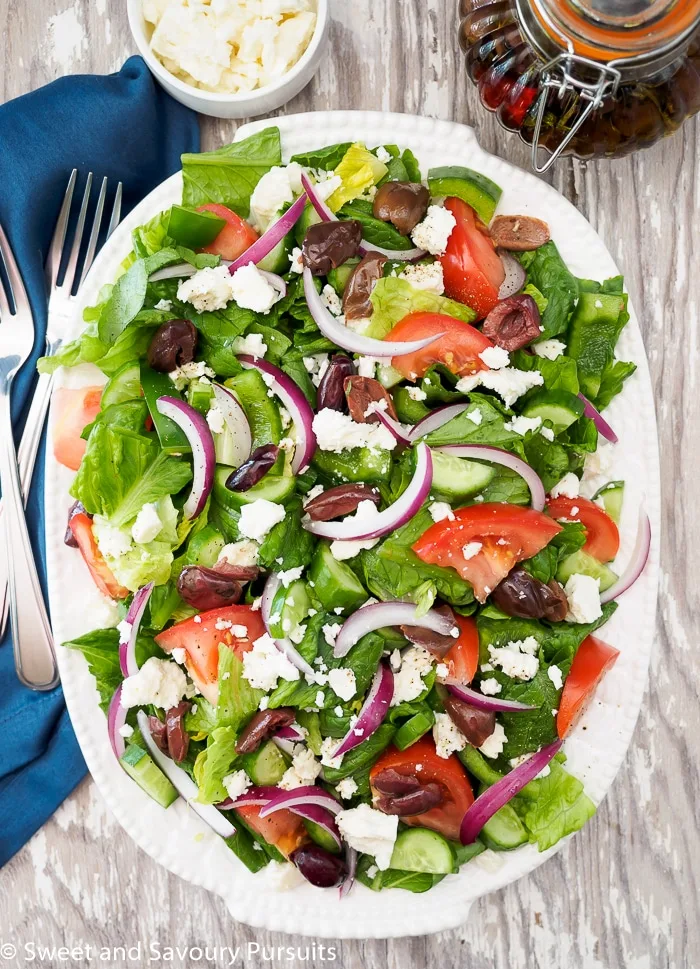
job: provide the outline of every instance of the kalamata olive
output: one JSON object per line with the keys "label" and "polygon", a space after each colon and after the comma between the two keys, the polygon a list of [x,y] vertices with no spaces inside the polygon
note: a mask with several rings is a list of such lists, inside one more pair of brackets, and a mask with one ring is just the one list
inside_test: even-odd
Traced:
{"label": "kalamata olive", "polygon": [[372,787],[381,794],[396,796],[402,796],[413,792],[421,788],[421,784],[419,780],[415,775],[402,773],[392,768],[385,768],[376,774],[372,779]]}
{"label": "kalamata olive", "polygon": [[343,310],[346,320],[356,320],[370,318],[373,312],[373,306],[370,299],[371,294],[377,282],[383,275],[383,268],[387,260],[386,256],[378,252],[370,251],[362,259],[353,271],[347,281],[343,296]]}
{"label": "kalamata olive", "polygon": [[533,298],[526,294],[518,294],[500,301],[487,316],[482,327],[483,333],[497,345],[510,352],[522,348],[541,335],[539,310]]}
{"label": "kalamata olive", "polygon": [[[68,513],[66,531],[64,537],[64,544],[72,548],[79,548],[78,544],[73,534],[70,524],[72,518],[79,514],[87,514],[86,510],[80,501],[75,501],[71,506]],[[93,518],[90,514],[88,517]]]}
{"label": "kalamata olive", "polygon": [[403,817],[419,815],[441,804],[444,798],[441,787],[435,783],[428,783],[413,791],[401,796],[386,796],[378,799],[373,806],[383,813]]}
{"label": "kalamata olive", "polygon": [[303,876],[313,885],[320,888],[330,888],[341,884],[347,875],[347,866],[342,858],[329,852],[318,845],[309,843],[298,848],[291,854],[290,859],[295,865]]}
{"label": "kalamata olive", "polygon": [[381,409],[393,419],[397,419],[397,415],[393,401],[387,390],[375,378],[359,376],[346,377],[344,384],[344,390],[350,415],[355,422],[362,423],[378,423],[379,419],[371,405],[375,403],[381,405]]}
{"label": "kalamata olive", "polygon": [[303,265],[311,270],[314,276],[326,276],[331,269],[335,269],[357,254],[362,240],[362,224],[356,220],[322,222],[311,226],[307,229],[302,248],[302,257]]}
{"label": "kalamata olive", "polygon": [[259,446],[253,451],[248,459],[234,471],[229,476],[226,481],[226,487],[230,490],[236,492],[246,491],[258,484],[274,465],[280,452],[280,447],[272,443]]}
{"label": "kalamata olive", "polygon": [[564,621],[568,611],[567,597],[561,585],[555,579],[545,584],[522,568],[515,568],[493,590],[492,597],[497,607],[510,616],[524,618],[546,619],[553,622]]}
{"label": "kalamata olive", "polygon": [[247,754],[256,751],[264,741],[270,738],[278,730],[292,723],[295,718],[295,710],[291,708],[281,708],[264,710],[256,713],[243,730],[236,743],[235,749],[238,754]]}
{"label": "kalamata olive", "polygon": [[[442,659],[456,643],[456,637],[449,635],[443,635],[421,627],[402,625],[400,631],[408,641],[415,645],[424,647],[433,655]],[[454,620],[454,614],[450,606],[444,605],[432,610]]]}
{"label": "kalamata olive", "polygon": [[259,575],[262,570],[259,566],[247,566],[230,564],[227,560],[223,560],[216,563],[215,567],[215,571],[225,576],[243,583],[254,581]]}
{"label": "kalamata olive", "polygon": [[198,333],[193,323],[186,319],[173,319],[159,326],[152,339],[147,352],[147,360],[150,367],[159,372],[169,373],[178,368],[193,361],[197,347]]}
{"label": "kalamata olive", "polygon": [[498,216],[494,219],[489,228],[490,235],[496,246],[511,251],[527,251],[536,249],[547,243],[550,239],[550,231],[548,225],[540,219],[528,216],[518,215],[509,215],[505,216]]}
{"label": "kalamata olive", "polygon": [[495,731],[495,712],[483,710],[466,703],[449,693],[443,699],[444,707],[451,719],[466,738],[470,744],[479,748],[490,735]]}
{"label": "kalamata olive", "polygon": [[408,235],[423,218],[427,211],[430,200],[430,195],[428,189],[420,183],[388,181],[378,189],[373,202],[373,213],[376,218],[386,222],[391,222],[402,235]]}
{"label": "kalamata olive", "polygon": [[329,521],[355,512],[362,501],[371,500],[375,505],[380,503],[380,495],[368,486],[361,484],[347,484],[331,488],[314,498],[306,504],[304,510],[313,521]]}
{"label": "kalamata olive", "polygon": [[170,757],[177,762],[184,760],[187,755],[189,744],[189,736],[184,726],[184,717],[191,707],[189,702],[183,701],[166,711],[166,718],[167,746]]}
{"label": "kalamata olive", "polygon": [[153,739],[160,750],[164,753],[169,754],[167,733],[167,728],[166,723],[162,721],[155,715],[148,716],[148,725]]}
{"label": "kalamata olive", "polygon": [[344,388],[345,379],[355,373],[353,361],[344,354],[335,354],[331,359],[317,389],[317,411],[326,408],[343,412],[346,408],[346,400]]}
{"label": "kalamata olive", "polygon": [[177,584],[178,593],[185,602],[197,609],[203,611],[235,604],[240,600],[242,593],[241,583],[224,572],[216,569],[199,566],[187,566],[181,571]]}

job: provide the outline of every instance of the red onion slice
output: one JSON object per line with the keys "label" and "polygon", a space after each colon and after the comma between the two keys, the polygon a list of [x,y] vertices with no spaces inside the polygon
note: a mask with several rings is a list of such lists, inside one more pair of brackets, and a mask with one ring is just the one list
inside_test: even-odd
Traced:
{"label": "red onion slice", "polygon": [[299,197],[281,217],[254,243],[240,256],[230,264],[229,270],[232,274],[238,269],[251,263],[258,263],[273,250],[298,221],[305,207],[307,199],[306,194],[302,193]]}
{"label": "red onion slice", "polygon": [[348,844],[345,845],[345,857],[347,868],[347,874],[345,879],[339,890],[339,895],[341,900],[349,893],[354,883],[357,869],[358,857],[358,852]]}
{"label": "red onion slice", "polygon": [[314,676],[314,670],[299,653],[289,638],[276,639],[270,629],[270,619],[272,603],[280,585],[279,575],[275,573],[270,573],[265,584],[261,601],[261,616],[268,633],[275,643],[277,649],[285,655],[290,662],[306,676]]}
{"label": "red onion slice", "polygon": [[505,277],[499,289],[498,294],[499,301],[505,299],[519,292],[525,284],[526,280],[526,274],[525,270],[517,259],[509,252],[505,250],[499,249],[498,254],[501,260],[505,273]]}
{"label": "red onion slice", "polygon": [[546,498],[544,486],[540,478],[532,467],[512,453],[497,447],[482,445],[445,445],[434,449],[458,457],[487,461],[507,467],[519,474],[526,481],[531,493],[531,507],[539,512],[545,508]]}
{"label": "red onion slice", "polygon": [[[155,282],[174,278],[178,278],[182,279],[190,277],[200,270],[190,263],[184,262],[179,264],[165,267],[153,273],[148,278],[149,282]],[[231,260],[221,260],[221,265],[231,266]]]}
{"label": "red onion slice", "polygon": [[205,418],[191,406],[178,398],[164,396],[157,399],[156,406],[159,412],[172,420],[181,428],[192,448],[194,477],[191,491],[183,508],[184,517],[189,520],[196,518],[202,511],[213,486],[216,461],[214,439]]}
{"label": "red onion slice", "polygon": [[275,736],[297,742],[302,742],[305,738],[305,734],[300,725],[295,722],[277,730]]}
{"label": "red onion slice", "polygon": [[462,844],[471,844],[476,840],[485,823],[517,794],[545,768],[562,747],[563,741],[557,740],[534,754],[526,761],[515,768],[489,788],[475,800],[465,814],[461,824],[460,837]]}
{"label": "red onion slice", "polygon": [[344,541],[362,540],[380,537],[398,528],[415,515],[429,494],[432,483],[432,456],[427,445],[420,443],[416,449],[416,468],[410,483],[404,492],[390,507],[379,513],[366,523],[349,516],[341,522],[324,522],[308,521],[303,523],[305,528],[313,534],[333,540]]}
{"label": "red onion slice", "polygon": [[316,289],[311,271],[304,267],[303,275],[305,296],[310,311],[320,331],[330,340],[343,349],[363,355],[369,355],[381,358],[400,356],[415,352],[440,339],[445,333],[437,333],[419,340],[403,342],[380,340],[361,335],[337,320],[324,305]]}
{"label": "red onion slice", "polygon": [[280,299],[284,298],[287,293],[287,285],[284,279],[277,274],[268,271],[258,270],[263,277],[268,281],[273,288],[277,290]]}
{"label": "red onion slice", "polygon": [[320,219],[324,222],[339,221],[337,217],[320,197],[317,192],[315,187],[305,172],[301,173],[301,182],[307,196]]}
{"label": "red onion slice", "polygon": [[332,814],[324,807],[320,807],[314,804],[301,804],[288,808],[291,812],[301,817],[311,821],[323,828],[335,842],[338,848],[342,848],[342,842],[340,832]]}
{"label": "red onion slice", "polygon": [[411,602],[396,600],[387,602],[373,603],[362,607],[345,621],[335,641],[334,654],[336,658],[345,656],[349,651],[362,637],[375,630],[390,626],[408,625],[428,629],[442,635],[452,635],[454,631],[458,632],[459,628],[454,618],[432,609],[422,616],[416,616],[416,605]]}
{"label": "red onion slice", "polygon": [[242,795],[235,799],[228,798],[224,801],[216,805],[219,810],[234,810],[240,807],[251,806],[261,806],[266,804],[273,798],[277,796],[279,789],[273,786],[252,786]]}
{"label": "red onion slice", "polygon": [[526,704],[519,701],[503,700],[488,696],[457,683],[453,683],[446,679],[445,683],[451,693],[459,699],[474,707],[488,711],[505,712],[531,711],[538,707]]}
{"label": "red onion slice", "polygon": [[334,758],[342,756],[363,742],[375,732],[383,721],[389,709],[394,694],[394,676],[389,666],[382,661],[378,667],[364,703],[360,711],[356,722],[330,756]]}
{"label": "red onion slice", "polygon": [[130,626],[127,639],[122,639],[120,633],[119,651],[120,667],[123,677],[135,675],[139,669],[135,654],[136,640],[143,615],[155,583],[151,582],[139,589],[135,594],[124,621]]}
{"label": "red onion slice", "polygon": [[411,441],[410,433],[412,429],[408,426],[401,423],[393,418],[381,409],[377,408],[374,412],[378,419],[390,432],[399,444],[408,445]]}
{"label": "red onion slice", "polygon": [[222,385],[214,383],[213,390],[218,406],[222,413],[226,424],[232,435],[234,467],[238,468],[250,455],[252,444],[252,435],[247,417],[240,403],[232,392]]}
{"label": "red onion slice", "polygon": [[412,443],[419,439],[436,430],[456,417],[472,405],[468,403],[443,406],[433,411],[419,422],[415,424],[409,433],[409,438]]}
{"label": "red onion slice", "polygon": [[578,397],[584,404],[584,416],[593,420],[598,430],[605,439],[612,443],[618,443],[618,437],[616,433],[590,401],[583,395],[583,394],[578,393]]}
{"label": "red onion slice", "polygon": [[121,684],[116,690],[110,702],[107,715],[108,729],[108,734],[112,748],[118,760],[124,755],[126,747],[124,737],[120,734],[120,730],[126,723],[128,710],[121,705],[121,698],[122,688]]}
{"label": "red onion slice", "polygon": [[236,832],[235,828],[220,812],[214,805],[197,803],[199,791],[197,786],[187,773],[159,749],[152,737],[146,713],[141,709],[137,714],[138,724],[150,754],[158,766],[168,778],[181,796],[185,799],[190,807],[218,834],[224,838],[232,837]]}
{"label": "red onion slice", "polygon": [[602,604],[612,601],[618,597],[632,586],[643,572],[649,557],[651,545],[651,523],[645,511],[640,509],[638,532],[634,548],[628,566],[618,580],[611,587],[601,594],[600,599]]}
{"label": "red onion slice", "polygon": [[313,429],[314,412],[300,388],[280,369],[264,360],[244,354],[238,354],[238,360],[245,369],[256,369],[274,378],[271,389],[280,399],[292,418],[297,436],[297,441],[291,465],[292,472],[296,474],[307,468],[316,449],[316,439]]}
{"label": "red onion slice", "polygon": [[278,811],[284,809],[292,810],[298,806],[314,805],[325,809],[333,815],[338,814],[342,809],[342,805],[330,794],[318,786],[312,785],[306,785],[287,791],[278,790],[278,795],[260,810],[260,819],[265,818]]}

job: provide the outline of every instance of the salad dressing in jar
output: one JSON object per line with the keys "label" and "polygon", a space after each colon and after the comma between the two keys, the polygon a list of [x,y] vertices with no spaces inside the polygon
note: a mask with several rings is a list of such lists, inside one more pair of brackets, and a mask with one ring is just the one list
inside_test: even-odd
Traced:
{"label": "salad dressing in jar", "polygon": [[[482,103],[497,115],[505,129],[519,132],[525,142],[532,145],[532,164],[538,173],[546,171],[560,154],[573,154],[580,158],[617,157],[650,145],[679,128],[683,121],[700,110],[700,0],[460,0],[460,44],[465,51],[468,74],[477,85]],[[549,153],[545,163],[539,164],[540,147]]]}

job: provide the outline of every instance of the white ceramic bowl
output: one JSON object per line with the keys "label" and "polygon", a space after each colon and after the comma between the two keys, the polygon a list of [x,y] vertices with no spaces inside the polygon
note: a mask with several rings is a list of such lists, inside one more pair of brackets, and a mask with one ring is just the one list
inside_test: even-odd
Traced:
{"label": "white ceramic bowl", "polygon": [[151,50],[149,42],[150,29],[143,16],[143,0],[127,0],[127,9],[130,28],[139,51],[156,79],[171,96],[188,107],[202,114],[220,118],[232,119],[257,116],[274,111],[298,94],[309,82],[318,69],[327,42],[329,23],[329,0],[316,0],[317,20],[314,32],[306,50],[298,62],[275,83],[252,91],[239,94],[218,94],[202,90],[186,83],[169,72]]}

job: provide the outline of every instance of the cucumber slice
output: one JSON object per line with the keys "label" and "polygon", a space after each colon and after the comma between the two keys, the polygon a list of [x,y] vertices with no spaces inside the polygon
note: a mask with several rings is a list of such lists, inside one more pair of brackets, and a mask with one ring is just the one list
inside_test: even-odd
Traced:
{"label": "cucumber slice", "polygon": [[594,496],[593,500],[601,498],[606,512],[618,525],[621,517],[624,494],[624,481],[612,481],[600,488]]}
{"label": "cucumber slice", "polygon": [[584,414],[584,404],[577,396],[566,391],[559,390],[540,393],[528,400],[522,411],[523,416],[530,418],[540,417],[544,423],[546,419],[552,423],[555,435],[559,434],[570,426]]}
{"label": "cucumber slice", "polygon": [[393,742],[396,747],[402,751],[406,749],[416,742],[431,729],[435,721],[435,717],[432,711],[428,710],[416,714],[400,727],[394,737]]}
{"label": "cucumber slice", "polygon": [[367,594],[351,568],[333,557],[328,543],[320,542],[308,570],[308,577],[315,595],[327,611],[339,608],[349,611],[359,608],[367,599]]}
{"label": "cucumber slice", "polygon": [[[528,841],[528,834],[512,804],[505,804],[486,822],[479,836],[489,848],[496,850],[513,850]],[[487,789],[487,785],[482,785],[479,791],[479,795]]]}
{"label": "cucumber slice", "polygon": [[241,756],[241,762],[244,769],[254,784],[260,786],[274,786],[279,782],[287,769],[287,762],[279,748],[271,741],[267,741],[255,752]]}
{"label": "cucumber slice", "polygon": [[323,848],[332,853],[339,854],[341,850],[333,837],[320,825],[308,819],[302,819],[308,833],[312,840]]}
{"label": "cucumber slice", "polygon": [[249,422],[253,439],[251,451],[264,444],[279,444],[282,437],[282,427],[278,405],[268,395],[268,388],[263,380],[260,372],[256,370],[245,370],[240,374],[226,380],[224,385],[234,392],[245,412]]}
{"label": "cucumber slice", "polygon": [[451,498],[465,498],[480,492],[492,481],[496,473],[495,468],[491,465],[453,456],[448,453],[432,450],[433,472],[432,491]]}
{"label": "cucumber slice", "polygon": [[419,872],[435,874],[451,874],[455,869],[453,853],[446,839],[436,832],[421,828],[417,828],[401,832],[396,839],[389,868],[405,871]]}
{"label": "cucumber slice", "polygon": [[164,808],[169,807],[179,796],[178,792],[145,750],[136,744],[132,744],[127,747],[126,751],[120,760],[121,765],[130,777],[151,797]]}
{"label": "cucumber slice", "polygon": [[308,229],[311,225],[317,224],[322,221],[320,217],[310,202],[306,206],[293,231],[296,244],[300,247],[302,246]]}
{"label": "cucumber slice", "polygon": [[330,271],[327,276],[328,282],[335,290],[338,296],[342,298],[348,281],[354,270],[360,261],[357,257],[353,257],[340,266]]}
{"label": "cucumber slice", "polygon": [[377,371],[377,378],[385,389],[390,389],[402,382],[405,378],[399,371],[389,364],[380,364]]}
{"label": "cucumber slice", "polygon": [[188,565],[198,565],[209,568],[215,565],[225,544],[225,539],[219,530],[211,525],[207,525],[190,539],[185,557]]}
{"label": "cucumber slice", "polygon": [[213,395],[213,391],[211,383],[206,383],[200,380],[195,380],[190,383],[187,393],[187,401],[193,408],[203,415],[206,415],[210,408]]}
{"label": "cucumber slice", "polygon": [[295,480],[293,476],[287,476],[275,475],[268,473],[258,484],[244,492],[234,492],[226,487],[226,481],[231,473],[231,467],[218,466],[215,473],[213,491],[215,499],[223,506],[230,509],[239,509],[244,505],[262,499],[280,503],[293,494],[295,490]]}
{"label": "cucumber slice", "polygon": [[556,574],[556,579],[564,585],[573,574],[583,574],[600,580],[600,591],[603,592],[610,588],[618,579],[618,575],[608,567],[583,550],[578,550],[565,558],[559,565]]}
{"label": "cucumber slice", "polygon": [[280,274],[288,272],[291,261],[291,253],[295,243],[294,235],[291,229],[270,252],[261,260],[257,264],[259,269],[265,271]]}
{"label": "cucumber slice", "polygon": [[491,221],[502,192],[501,188],[494,182],[485,176],[471,169],[459,166],[445,166],[431,169],[428,174],[428,186],[432,196],[456,196],[472,206],[481,220],[487,224]]}
{"label": "cucumber slice", "polygon": [[145,399],[163,451],[173,454],[191,453],[191,447],[185,434],[171,419],[161,414],[157,408],[157,401],[162,396],[181,397],[166,373],[161,373],[153,370],[142,362],[140,370],[140,379]]}
{"label": "cucumber slice", "polygon": [[372,450],[368,448],[353,448],[339,454],[317,450],[311,464],[324,474],[338,483],[357,482],[388,482],[390,477],[392,463],[391,452],[382,450]]}
{"label": "cucumber slice", "polygon": [[101,409],[104,410],[111,405],[122,403],[126,401],[141,398],[140,365],[136,362],[129,362],[124,365],[112,376],[103,389],[101,400]]}
{"label": "cucumber slice", "polygon": [[272,637],[282,639],[289,635],[290,631],[296,628],[308,614],[311,603],[307,590],[305,582],[299,579],[290,584],[287,589],[281,584],[271,604],[269,625]]}

